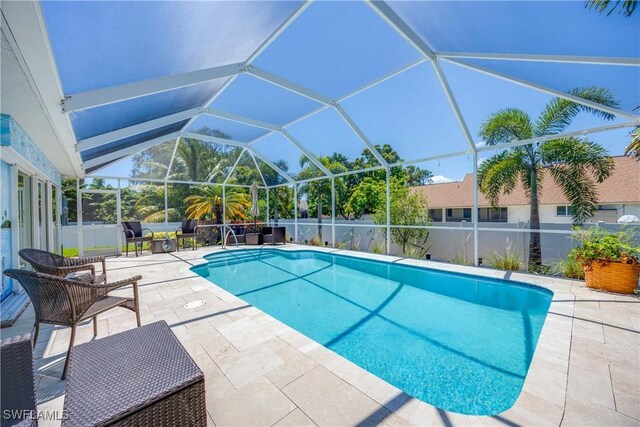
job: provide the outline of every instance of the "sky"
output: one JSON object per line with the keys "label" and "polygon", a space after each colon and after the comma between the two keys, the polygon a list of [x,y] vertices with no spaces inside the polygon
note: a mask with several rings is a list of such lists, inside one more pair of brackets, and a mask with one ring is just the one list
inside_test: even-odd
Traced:
{"label": "sky", "polygon": [[[43,9],[63,87],[66,94],[245,60],[274,29],[299,6],[292,2],[84,2],[44,2]],[[630,57],[640,58],[640,12],[629,18],[615,13],[609,16],[585,9],[582,1],[554,2],[394,2],[390,5],[435,51],[449,51]],[[363,2],[315,2],[254,61],[255,65],[336,100],[363,85],[420,59],[420,55]],[[466,150],[468,146],[430,63],[424,63],[340,103],[373,144],[391,144],[406,161]],[[620,102],[620,108],[629,112],[640,104],[640,67],[483,60],[465,60],[470,64],[485,67],[562,91],[581,86],[594,85],[608,88]],[[441,66],[476,144],[482,141],[477,134],[482,123],[491,113],[506,107],[519,107],[535,119],[552,96],[479,73],[443,60]],[[72,115],[72,123],[79,139],[203,104],[221,87],[224,81],[215,82],[85,111]],[[275,124],[280,126],[321,106],[315,102],[248,75],[241,75],[212,102],[211,107]],[[291,134],[317,156],[339,151],[354,159],[366,147],[333,109],[326,109],[288,128]],[[286,159],[293,174],[299,171],[299,151],[279,135],[272,135],[255,144],[255,148],[271,161]],[[469,155],[418,164],[433,171],[437,181],[458,180],[472,170],[471,158]],[[263,130],[213,118],[201,118],[191,125],[191,131],[206,126],[218,128],[240,142],[248,142],[264,134]],[[608,148],[612,155],[620,155],[628,138],[628,130],[617,130],[589,137]],[[102,175],[128,176],[132,164],[128,159],[97,172]],[[582,113],[567,130],[583,129],[608,123]]]}

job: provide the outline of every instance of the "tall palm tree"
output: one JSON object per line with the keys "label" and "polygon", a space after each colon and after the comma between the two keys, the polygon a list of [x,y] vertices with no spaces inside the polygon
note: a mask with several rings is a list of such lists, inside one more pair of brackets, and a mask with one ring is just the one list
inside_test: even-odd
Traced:
{"label": "tall palm tree", "polygon": [[[487,196],[493,206],[497,207],[500,194],[510,194],[516,187],[517,182],[521,181],[530,202],[530,230],[540,229],[539,198],[542,191],[542,173],[544,169],[560,187],[572,206],[574,223],[579,224],[591,218],[597,209],[598,197],[594,182],[602,183],[613,172],[614,162],[603,147],[586,139],[563,137],[529,145],[513,147],[491,157],[480,166],[478,173],[478,183],[481,192]],[[562,133],[579,113],[585,111],[609,121],[615,117],[611,114],[556,97],[547,104],[537,119],[533,121],[526,112],[516,108],[504,108],[490,115],[481,126],[479,134],[488,145],[504,144],[509,142]],[[568,93],[610,107],[618,106],[612,95],[607,89],[594,87],[575,88]],[[531,232],[529,248],[529,269],[536,271],[541,265],[540,232]]]}
{"label": "tall palm tree", "polygon": [[625,155],[640,161],[640,125],[632,131],[631,136],[632,137],[631,141],[625,150]]}
{"label": "tall palm tree", "polygon": [[[185,198],[185,203],[188,205],[185,212],[189,219],[212,219],[219,223],[221,219],[219,215],[222,211],[223,201],[221,186],[208,186],[201,186],[197,189],[197,193]],[[225,199],[226,203],[225,208],[227,216],[232,219],[246,220],[247,216],[247,210],[251,204],[250,196],[240,188],[236,187],[227,187],[225,195]]]}

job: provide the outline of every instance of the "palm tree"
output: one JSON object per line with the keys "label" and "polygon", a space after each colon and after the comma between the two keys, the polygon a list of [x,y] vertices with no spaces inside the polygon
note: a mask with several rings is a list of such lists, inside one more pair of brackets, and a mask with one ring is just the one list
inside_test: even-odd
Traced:
{"label": "palm tree", "polygon": [[[510,148],[490,158],[481,165],[478,172],[478,183],[481,192],[487,196],[493,206],[498,207],[500,193],[509,194],[516,188],[517,181],[521,181],[530,202],[530,230],[540,229],[539,198],[542,191],[542,173],[545,168],[549,175],[560,187],[572,206],[574,223],[579,224],[591,218],[597,209],[597,192],[593,181],[600,183],[610,176],[615,165],[604,148],[590,141],[573,137],[563,137],[538,143]],[[525,111],[515,108],[502,109],[490,115],[481,126],[479,134],[488,145],[504,144],[509,142],[562,133],[579,113],[585,111],[607,120],[615,118],[611,114],[556,97],[547,104],[538,118],[534,122]],[[587,87],[572,89],[569,94],[604,105],[614,107],[617,103],[610,92],[604,88]],[[529,270],[539,270],[541,262],[540,232],[531,232],[529,248]]]}
{"label": "palm tree", "polygon": [[631,135],[632,139],[628,146],[626,147],[625,151],[625,155],[640,161],[640,125],[632,131]]}
{"label": "palm tree", "polygon": [[[221,220],[220,215],[223,206],[222,187],[207,185],[198,187],[197,193],[185,198],[185,203],[188,205],[185,212],[189,219],[210,219],[215,220],[219,224]],[[240,188],[236,187],[227,187],[225,195],[226,206],[225,206],[227,217],[233,219],[246,220],[247,216],[247,210],[251,204],[250,196]]]}

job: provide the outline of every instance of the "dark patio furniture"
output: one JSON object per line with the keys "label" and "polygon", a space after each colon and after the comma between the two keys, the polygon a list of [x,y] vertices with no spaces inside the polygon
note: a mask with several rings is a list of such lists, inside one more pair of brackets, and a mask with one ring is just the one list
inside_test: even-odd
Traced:
{"label": "dark patio furniture", "polygon": [[[69,349],[73,346],[77,325],[82,321],[92,318],[94,336],[97,336],[97,315],[116,307],[122,307],[135,311],[138,327],[141,323],[140,318],[137,282],[143,277],[137,276],[106,284],[93,284],[25,270],[7,269],[4,274],[18,281],[25,289],[33,305],[35,313],[35,322],[34,345],[37,341],[40,323],[69,326],[71,330]],[[110,296],[108,292],[128,285],[133,285],[133,298]],[[61,379],[66,377],[69,360],[68,353]]]}
{"label": "dark patio furniture", "polygon": [[185,249],[186,247],[184,241],[190,239],[192,244],[192,247],[195,251],[196,245],[196,226],[198,225],[198,221],[195,219],[186,220],[182,220],[181,227],[177,228],[176,231],[177,249],[180,250],[180,243],[182,240],[182,248]]}
{"label": "dark patio furniture", "polygon": [[[32,266],[35,271],[56,276],[70,278],[90,283],[99,283],[106,282],[106,262],[104,256],[100,256],[73,258],[68,258],[46,251],[35,249],[23,249],[19,251],[19,255]],[[96,273],[94,263],[102,263],[102,273],[96,276]],[[83,271],[88,271],[88,273],[78,274]]]}
{"label": "dark patio furniture", "polygon": [[156,254],[167,253],[176,251],[177,246],[176,239],[163,238],[165,239],[154,239],[151,244],[151,250],[152,254]]}
{"label": "dark patio furniture", "polygon": [[[140,247],[140,252],[142,252],[142,247],[144,242],[150,242],[154,240],[154,235],[153,231],[148,228],[143,228],[140,221],[123,221],[122,224],[123,230],[125,237],[126,256],[128,256],[128,251],[129,243],[134,243],[134,248],[136,256],[137,258],[138,254],[138,244]],[[142,234],[146,230],[151,234],[144,235]]]}
{"label": "dark patio furniture", "polygon": [[226,244],[229,245],[234,245],[237,239],[237,244],[244,244],[246,243],[245,238],[246,228],[243,226],[230,226],[234,233],[236,238],[235,240],[233,236],[230,232],[227,235],[227,239]]}
{"label": "dark patio furniture", "polygon": [[246,233],[245,236],[245,243],[248,245],[262,245],[263,243],[263,235],[260,233]]}
{"label": "dark patio furniture", "polygon": [[114,425],[127,426],[207,426],[204,375],[164,321],[160,321],[131,330],[79,345],[71,349],[69,376],[65,397],[64,410],[67,417],[61,424],[67,427],[80,426],[84,427]]}
{"label": "dark patio furniture", "polygon": [[34,374],[34,362],[31,341],[31,333],[8,338],[0,341],[0,359],[1,363],[0,372],[1,380],[2,411],[1,426],[37,426],[36,399],[36,388]]}
{"label": "dark patio furniture", "polygon": [[286,227],[263,227],[262,232],[265,245],[269,243],[274,245],[280,243],[285,245],[286,235]]}

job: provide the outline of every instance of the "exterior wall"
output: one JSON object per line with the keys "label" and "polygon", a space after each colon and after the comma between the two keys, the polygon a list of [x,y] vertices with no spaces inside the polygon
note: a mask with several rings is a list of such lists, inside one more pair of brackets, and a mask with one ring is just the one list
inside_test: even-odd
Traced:
{"label": "exterior wall", "polygon": [[[11,228],[5,228],[9,224],[4,221],[8,221],[10,224],[11,211],[10,197],[0,197],[0,213],[1,219],[0,226],[0,254],[1,270],[13,267],[13,258],[12,237]],[[11,170],[10,165],[0,160],[0,188],[4,189],[9,188],[11,180]],[[4,300],[11,293],[13,288],[11,279],[2,274],[2,280],[0,294],[0,301]]]}

